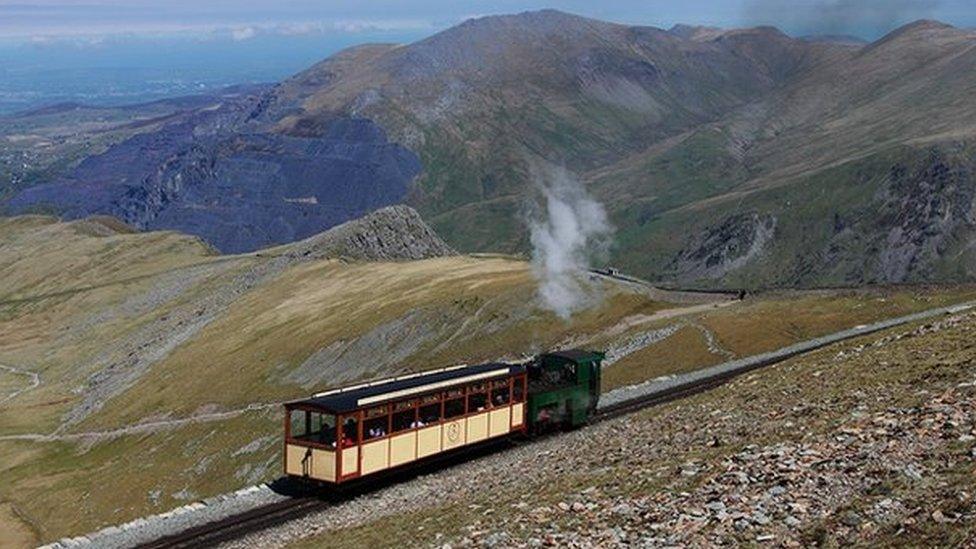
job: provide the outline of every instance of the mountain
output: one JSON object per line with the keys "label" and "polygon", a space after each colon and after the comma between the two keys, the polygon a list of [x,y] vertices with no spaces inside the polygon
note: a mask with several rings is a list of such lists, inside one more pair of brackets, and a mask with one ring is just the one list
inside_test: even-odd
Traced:
{"label": "mountain", "polygon": [[345,50],[270,89],[183,113],[167,124],[107,148],[42,186],[23,189],[5,204],[8,212],[55,211],[70,218],[107,212],[139,228],[174,228],[197,234],[222,251],[241,251],[296,240],[388,204],[409,203],[457,250],[519,252],[530,248],[521,214],[538,194],[537,173],[552,163],[576,172],[589,192],[606,205],[617,234],[612,264],[652,279],[686,285],[721,286],[809,285],[970,279],[976,271],[972,145],[976,106],[969,98],[976,84],[976,34],[932,21],[917,21],[865,46],[834,38],[794,39],[771,27],[728,30],[678,25],[669,30],[614,24],[546,10],[474,19],[410,45],[371,44]]}

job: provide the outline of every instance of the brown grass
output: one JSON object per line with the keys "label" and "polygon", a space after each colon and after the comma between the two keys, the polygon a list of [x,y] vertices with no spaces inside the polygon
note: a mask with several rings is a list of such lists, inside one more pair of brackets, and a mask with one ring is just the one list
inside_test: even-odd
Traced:
{"label": "brown grass", "polygon": [[602,390],[606,391],[619,387],[638,383],[661,376],[691,371],[719,363],[726,359],[722,356],[713,354],[709,350],[701,332],[692,326],[684,326],[664,341],[631,354],[608,367],[603,371]]}
{"label": "brown grass", "polygon": [[[187,417],[204,408],[232,408],[255,402],[272,402],[306,395],[311,389],[283,381],[286,374],[323,346],[356,338],[381,324],[422,310],[444,334],[395,366],[402,370],[416,370],[540,351],[570,341],[588,341],[630,318],[643,318],[675,306],[607,286],[603,303],[564,322],[534,306],[535,287],[526,262],[500,257],[457,257],[405,263],[351,263],[320,261],[292,267],[277,278],[245,294],[206,328],[158,363],[133,387],[113,400],[74,431],[115,428],[165,415]],[[106,318],[89,324],[87,320],[155,287],[160,276],[193,266],[221,264],[215,276],[187,289],[184,299],[207,292],[262,259],[248,256],[214,257],[196,240],[169,233],[91,235],[41,216],[0,220],[0,362],[40,372],[42,385],[0,408],[0,432],[50,432],[79,397],[73,390],[83,387],[92,371],[83,368],[95,355],[177,306],[168,302],[147,314]],[[80,533],[186,503],[175,495],[185,488],[200,498],[254,482],[241,472],[247,467],[265,467],[257,478],[268,480],[279,475],[278,450],[274,444],[255,453],[233,456],[234,451],[260,436],[277,437],[280,425],[277,412],[251,413],[229,420],[83,443],[0,442],[0,500],[9,501],[38,527],[42,541]],[[884,303],[875,295],[766,296],[721,310],[697,311],[694,316],[717,333],[720,343],[740,354],[777,347],[800,338],[973,296],[972,288],[886,294]],[[633,354],[606,370],[607,387],[710,365],[721,358],[709,353],[698,329],[685,327],[664,342]],[[657,320],[620,331],[619,338],[656,324]],[[73,509],[64,502],[85,502]]]}
{"label": "brown grass", "polygon": [[842,293],[836,296],[826,292],[800,292],[777,295],[747,301],[734,309],[714,311],[702,316],[701,323],[712,330],[721,345],[739,356],[746,356],[776,349],[801,341],[855,326],[954,303],[976,299],[976,288],[968,285],[954,288],[899,289]]}
{"label": "brown grass", "polygon": [[30,526],[21,519],[11,504],[7,503],[0,503],[0,547],[8,548],[29,547],[37,546],[38,541],[38,537]]}

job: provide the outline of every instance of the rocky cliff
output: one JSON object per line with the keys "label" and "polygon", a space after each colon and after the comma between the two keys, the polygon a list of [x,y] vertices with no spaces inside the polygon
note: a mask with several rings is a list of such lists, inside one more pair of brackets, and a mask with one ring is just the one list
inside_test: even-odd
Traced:
{"label": "rocky cliff", "polygon": [[268,252],[280,252],[292,258],[314,259],[344,257],[366,260],[413,260],[456,255],[455,251],[438,236],[413,208],[401,205],[380,209],[361,218],[344,223],[320,234]]}
{"label": "rocky cliff", "polygon": [[226,101],[217,108],[187,113],[156,131],[138,134],[98,155],[90,156],[59,180],[24,190],[6,205],[14,213],[51,210],[70,220],[96,214],[108,214],[143,230],[173,229],[198,235],[224,253],[240,252],[301,239],[379,208],[403,201],[413,178],[422,168],[415,154],[387,139],[384,130],[367,119],[336,116],[323,124],[321,133],[313,137],[283,135],[268,130],[261,121],[269,107],[267,94]]}

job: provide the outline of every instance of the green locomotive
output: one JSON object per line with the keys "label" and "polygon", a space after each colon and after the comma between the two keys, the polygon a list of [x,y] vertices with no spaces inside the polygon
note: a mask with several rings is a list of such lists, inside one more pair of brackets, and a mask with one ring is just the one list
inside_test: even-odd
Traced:
{"label": "green locomotive", "polygon": [[601,364],[606,355],[601,352],[574,349],[538,355],[527,366],[528,387],[527,412],[527,422],[531,431],[535,433],[556,427],[573,428],[583,425],[596,410],[600,394]]}

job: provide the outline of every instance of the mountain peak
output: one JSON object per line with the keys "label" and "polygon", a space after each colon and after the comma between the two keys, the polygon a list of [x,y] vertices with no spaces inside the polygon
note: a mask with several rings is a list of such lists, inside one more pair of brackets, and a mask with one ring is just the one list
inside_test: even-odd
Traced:
{"label": "mountain peak", "polygon": [[[953,25],[936,20],[928,19],[920,19],[900,27],[901,30],[919,30],[942,29],[957,29]],[[900,29],[896,29],[897,32]]]}
{"label": "mountain peak", "polygon": [[956,27],[936,20],[924,19],[920,19],[897,28],[881,38],[877,42],[881,43],[905,36],[911,36],[926,33],[938,33],[958,31]]}
{"label": "mountain peak", "polygon": [[922,19],[904,25],[892,31],[869,45],[866,51],[872,50],[885,45],[896,43],[922,41],[928,46],[937,48],[944,44],[957,42],[961,38],[969,39],[970,33],[939,21],[926,19]]}
{"label": "mountain peak", "polygon": [[440,34],[449,33],[456,29],[463,29],[467,32],[477,29],[494,30],[505,30],[518,29],[522,31],[530,30],[536,32],[551,33],[555,31],[570,32],[589,27],[610,27],[614,24],[554,9],[541,9],[543,10],[526,11],[515,14],[491,15],[469,19],[456,26],[446,30]]}

